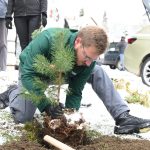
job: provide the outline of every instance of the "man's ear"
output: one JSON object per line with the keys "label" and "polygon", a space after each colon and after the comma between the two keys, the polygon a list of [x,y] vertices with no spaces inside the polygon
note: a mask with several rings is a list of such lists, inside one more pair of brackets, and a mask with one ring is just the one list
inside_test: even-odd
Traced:
{"label": "man's ear", "polygon": [[75,41],[75,48],[79,46],[77,45],[81,45],[81,38],[79,37],[77,37]]}

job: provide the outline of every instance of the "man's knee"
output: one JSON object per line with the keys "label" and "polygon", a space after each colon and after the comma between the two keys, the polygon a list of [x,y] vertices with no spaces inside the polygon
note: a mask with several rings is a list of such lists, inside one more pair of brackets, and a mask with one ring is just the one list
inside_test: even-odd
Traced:
{"label": "man's knee", "polygon": [[29,114],[25,114],[19,111],[14,111],[13,109],[12,114],[13,118],[16,123],[25,123],[31,121],[32,121],[33,117],[34,116],[30,114],[29,116]]}

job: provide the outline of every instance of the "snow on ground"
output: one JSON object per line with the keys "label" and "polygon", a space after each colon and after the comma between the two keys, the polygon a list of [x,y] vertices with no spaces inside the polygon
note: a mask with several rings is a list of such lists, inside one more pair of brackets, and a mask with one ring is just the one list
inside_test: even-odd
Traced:
{"label": "snow on ground", "polygon": [[[83,104],[87,104],[91,103],[92,105],[91,106],[87,108],[88,107],[81,106],[80,111],[87,122],[89,122],[91,127],[96,130],[99,131],[103,134],[108,135],[114,135],[114,133],[113,132],[115,123],[111,116],[106,109],[102,102],[97,96],[94,92],[89,84],[86,84],[86,85],[83,91],[83,97],[82,102]],[[113,70],[111,69],[107,66],[102,66],[111,78],[123,79],[131,83],[131,87],[135,90],[137,89],[141,91],[142,92],[146,92],[150,91],[149,87],[143,84],[140,78],[126,71],[120,71],[117,69]],[[16,126],[22,126],[21,124],[17,125],[14,124],[13,120],[9,114],[9,108],[7,108],[3,110],[0,110],[0,144],[2,144],[6,140],[4,134],[5,130],[8,134],[14,135],[16,134],[20,135],[22,133],[16,129]],[[8,70],[5,72],[0,72],[0,93],[1,93],[7,89],[7,86],[13,83],[16,83],[18,79],[18,71],[14,70]],[[139,117],[146,118],[150,118],[149,113],[150,115],[150,108],[148,108],[138,104],[128,104],[131,109],[131,114]],[[141,138],[150,140],[150,132],[139,134],[138,135],[123,135],[119,136],[123,138],[132,138],[137,139],[137,138],[141,139]],[[63,103],[65,99],[65,93],[62,89],[61,93],[60,98]],[[122,98],[124,98],[126,94],[126,92],[122,90],[117,91],[119,92]],[[38,111],[35,113],[39,113]],[[66,87],[66,85],[63,86]]]}

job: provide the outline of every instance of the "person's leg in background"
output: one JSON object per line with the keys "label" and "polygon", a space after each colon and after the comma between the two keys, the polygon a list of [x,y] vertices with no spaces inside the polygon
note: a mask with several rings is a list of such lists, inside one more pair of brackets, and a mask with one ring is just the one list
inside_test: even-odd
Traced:
{"label": "person's leg in background", "polygon": [[28,44],[29,42],[28,33],[29,35],[28,26],[28,18],[26,17],[15,17],[14,20],[15,25],[16,29],[20,42],[21,47],[22,51]]}
{"label": "person's leg in background", "polygon": [[28,21],[29,19],[28,24],[28,33],[29,33],[28,35],[29,43],[32,39],[32,34],[35,30],[40,28],[41,24],[41,15],[37,15],[39,16],[28,16]]}
{"label": "person's leg in background", "polygon": [[124,65],[124,54],[120,54],[120,63],[121,67],[120,70],[123,71],[125,70]]}
{"label": "person's leg in background", "polygon": [[7,67],[7,29],[5,23],[5,19],[1,18],[3,19],[0,19],[0,71],[5,71]]}

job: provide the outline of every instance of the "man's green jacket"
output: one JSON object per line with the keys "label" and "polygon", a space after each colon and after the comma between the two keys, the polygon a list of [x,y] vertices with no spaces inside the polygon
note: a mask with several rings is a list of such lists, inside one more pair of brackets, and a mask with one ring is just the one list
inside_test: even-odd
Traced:
{"label": "man's green jacket", "polygon": [[[50,56],[52,49],[52,41],[54,40],[56,33],[61,32],[65,30],[69,30],[66,38],[67,39],[65,44],[69,46],[75,51],[74,46],[74,42],[77,36],[77,31],[70,30],[69,29],[54,28],[50,28],[46,30],[45,30],[38,35],[35,39],[31,41],[29,45],[24,49],[20,55],[20,65],[21,77],[21,81],[23,85],[27,90],[35,92],[38,96],[39,92],[39,89],[33,85],[33,82],[34,78],[39,76],[39,75],[33,67],[34,59],[37,54],[41,54],[45,56],[47,59],[51,61],[51,57]],[[68,88],[72,91],[67,93],[65,105],[68,108],[74,108],[79,109],[81,100],[82,98],[82,91],[86,82],[88,79],[95,65],[94,61],[89,67],[85,66],[79,66],[75,65],[68,76],[68,82],[69,86]],[[45,99],[44,99],[37,104],[36,102],[36,104],[38,108],[41,112],[43,112],[45,108],[49,103],[46,99],[46,96]],[[39,93],[43,94],[44,97],[44,93]]]}

